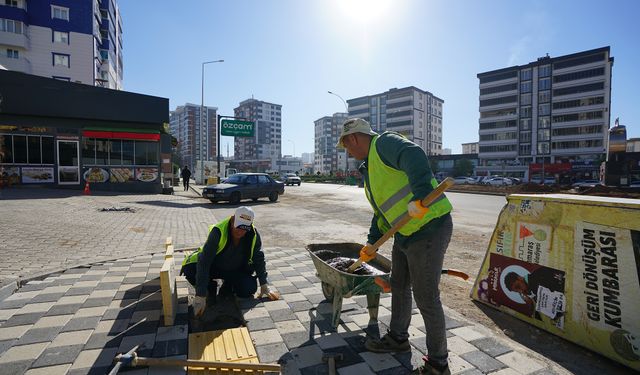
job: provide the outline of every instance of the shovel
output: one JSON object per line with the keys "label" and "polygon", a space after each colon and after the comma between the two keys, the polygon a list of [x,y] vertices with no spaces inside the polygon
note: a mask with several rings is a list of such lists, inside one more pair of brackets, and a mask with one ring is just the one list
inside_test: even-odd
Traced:
{"label": "shovel", "polygon": [[[411,217],[408,213],[405,213],[398,222],[394,225],[378,240],[372,245],[373,250],[377,252],[378,248],[382,245],[407,223],[410,221]],[[437,199],[445,190],[454,185],[454,179],[447,177],[430,193],[424,198],[421,202],[424,207],[427,207]],[[352,273],[363,263],[363,259],[361,257],[347,269],[347,272]]]}

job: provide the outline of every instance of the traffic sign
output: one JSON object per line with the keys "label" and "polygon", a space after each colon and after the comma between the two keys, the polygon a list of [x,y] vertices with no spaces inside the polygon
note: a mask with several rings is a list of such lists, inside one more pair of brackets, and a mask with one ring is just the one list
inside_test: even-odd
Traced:
{"label": "traffic sign", "polygon": [[250,121],[246,121],[227,119],[222,119],[221,122],[221,135],[226,136],[250,137],[254,137],[254,122]]}

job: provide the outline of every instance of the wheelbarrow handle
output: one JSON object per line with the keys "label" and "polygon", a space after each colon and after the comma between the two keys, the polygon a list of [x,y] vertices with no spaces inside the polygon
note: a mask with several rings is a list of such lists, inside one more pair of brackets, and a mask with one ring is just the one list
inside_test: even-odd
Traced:
{"label": "wheelbarrow handle", "polygon": [[[411,216],[407,213],[405,213],[398,222],[391,227],[388,231],[384,233],[382,237],[375,242],[371,247],[376,253],[379,248],[400,229],[411,220]],[[450,187],[454,185],[454,179],[447,177],[432,191],[424,198],[421,202],[424,207],[427,207],[437,199]],[[353,265],[348,268],[348,272],[352,273],[364,262],[360,257]]]}

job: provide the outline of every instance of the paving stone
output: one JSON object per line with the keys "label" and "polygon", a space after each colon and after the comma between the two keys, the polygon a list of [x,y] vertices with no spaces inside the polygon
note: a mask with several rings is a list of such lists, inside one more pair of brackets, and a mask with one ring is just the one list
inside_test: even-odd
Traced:
{"label": "paving stone", "polygon": [[67,296],[88,295],[94,290],[94,287],[72,287],[64,294]]}
{"label": "paving stone", "polygon": [[[137,345],[139,345],[144,349],[137,353],[141,356],[151,356],[153,348],[155,344],[155,334],[147,334],[149,335],[130,336],[128,335],[122,338],[118,351],[123,353],[127,352]],[[143,351],[145,354],[143,355]]]}
{"label": "paving stone", "polygon": [[49,294],[64,293],[70,289],[71,285],[62,285],[56,286],[50,285],[52,286],[49,286],[43,290],[42,290],[41,294]]}
{"label": "paving stone", "polygon": [[[459,375],[481,375],[485,374],[483,372],[479,370],[474,368],[475,369],[471,369],[460,372]],[[499,371],[497,372],[492,373],[492,375],[498,374],[501,372]],[[512,374],[515,375],[517,374]],[[506,375],[505,373],[504,375]]]}
{"label": "paving stone", "polygon": [[5,321],[12,317],[18,310],[19,312],[19,308],[15,308],[17,309],[0,309],[0,321],[4,322]]}
{"label": "paving stone", "polygon": [[263,330],[268,329],[273,329],[276,327],[274,321],[270,318],[256,318],[258,319],[253,319],[248,321],[247,323],[247,327],[250,332]]}
{"label": "paving stone", "polygon": [[21,361],[15,360],[17,361],[6,362],[8,363],[2,363],[2,368],[3,374],[9,375],[18,374],[24,374],[30,366],[33,360],[19,360]]}
{"label": "paving stone", "polygon": [[83,304],[86,300],[88,297],[88,295],[76,295],[72,296],[66,296],[62,297],[57,301],[56,305],[71,304]]}
{"label": "paving stone", "polygon": [[98,307],[107,306],[110,304],[113,299],[113,297],[104,297],[100,298],[88,298],[81,307],[83,308]]}
{"label": "paving stone", "polygon": [[529,374],[539,370],[545,367],[542,363],[522,353],[513,351],[509,353],[498,356],[496,359],[519,372],[523,374]]}
{"label": "paving stone", "polygon": [[292,285],[290,286],[284,286],[276,287],[277,291],[284,296],[285,295],[294,293],[298,293],[299,289],[296,287]]}
{"label": "paving stone", "polygon": [[52,307],[51,308],[46,314],[46,316],[53,316],[64,315],[75,314],[82,306],[83,305],[79,303],[77,304],[67,304],[59,305],[57,304]]}
{"label": "paving stone", "polygon": [[103,314],[102,319],[105,320],[117,320],[124,319],[128,320],[132,317],[136,307],[130,307],[122,309],[118,308],[113,308],[107,309],[107,311]]}
{"label": "paving stone", "polygon": [[457,320],[445,315],[445,325],[447,330],[456,328],[461,327],[464,325],[464,324]]}
{"label": "paving stone", "polygon": [[282,339],[283,339],[286,346],[291,350],[298,347],[315,344],[315,340],[311,339],[309,332],[305,330],[306,331],[301,331],[286,333],[281,334]]}
{"label": "paving stone", "polygon": [[424,338],[417,338],[415,339],[409,339],[410,344],[417,350],[424,355],[425,354],[427,354],[426,339]]}
{"label": "paving stone", "polygon": [[460,337],[459,336],[455,336],[447,339],[447,346],[449,351],[460,355],[478,350],[475,346],[469,343]]}
{"label": "paving stone", "polygon": [[390,353],[385,353],[361,352],[359,354],[369,366],[372,370],[376,372],[391,368],[400,367],[401,365]]}
{"label": "paving stone", "polygon": [[327,364],[323,363],[324,364],[319,364],[302,368],[299,371],[301,375],[324,375],[329,374]]}
{"label": "paving stone", "polygon": [[302,301],[290,302],[289,305],[290,307],[293,312],[305,311],[310,310],[313,306],[311,303],[305,300],[306,301]]}
{"label": "paving stone", "polygon": [[335,333],[320,337],[315,339],[318,346],[325,351],[329,350],[336,347],[348,346],[348,344],[338,333]]}
{"label": "paving stone", "polygon": [[325,298],[323,294],[317,294],[313,295],[306,295],[307,300],[311,303],[315,305],[321,303],[319,302],[325,301]]}
{"label": "paving stone", "polygon": [[45,349],[49,343],[37,343],[33,344],[18,346],[14,346],[8,349],[0,358],[0,364],[2,364],[1,368],[5,371],[5,365],[10,362],[30,361],[31,362],[34,358],[38,358]]}
{"label": "paving stone", "polygon": [[35,313],[22,314],[18,314],[11,316],[6,322],[2,323],[2,327],[5,328],[17,326],[28,325],[36,323],[44,314],[44,312],[37,312]]}
{"label": "paving stone", "polygon": [[463,339],[467,341],[471,341],[485,337],[485,335],[475,330],[468,326],[464,326],[466,327],[461,327],[449,330],[452,332],[452,333],[463,338]]}
{"label": "paving stone", "polygon": [[280,310],[275,310],[269,311],[270,316],[273,321],[276,322],[290,320],[295,319],[296,317],[293,311],[289,309],[282,309]]}
{"label": "paving stone", "polygon": [[63,328],[61,332],[77,331],[90,329],[94,329],[100,320],[100,316],[93,316],[91,317],[86,317],[74,318],[69,321]]}
{"label": "paving stone", "polygon": [[523,374],[511,368],[504,368],[504,369],[491,373],[491,375],[520,375]]}
{"label": "paving stone", "polygon": [[33,326],[31,325],[21,325],[23,326],[4,327],[0,328],[0,341],[16,339],[19,338]]}
{"label": "paving stone", "polygon": [[498,340],[491,338],[485,338],[476,340],[470,342],[479,349],[491,356],[494,357],[507,353],[512,351],[512,349],[502,344]]}
{"label": "paving stone", "polygon": [[153,348],[153,357],[163,358],[166,357],[182,355],[188,355],[188,339],[174,339],[167,341],[158,341],[156,337],[156,341]]}
{"label": "paving stone", "polygon": [[26,332],[18,341],[15,345],[22,345],[38,343],[47,342],[47,343],[53,340],[58,334],[61,328],[60,326],[56,327],[38,328],[33,328]]}
{"label": "paving stone", "polygon": [[410,371],[420,368],[424,363],[422,359],[423,355],[424,354],[412,348],[411,352],[407,352],[393,353],[392,355],[404,368]]}
{"label": "paving stone", "polygon": [[175,340],[184,339],[188,338],[188,325],[175,325],[168,327],[158,327],[156,335],[156,342],[161,341]]}
{"label": "paving stone", "polygon": [[17,315],[22,314],[41,313],[45,313],[55,304],[52,302],[45,302],[41,303],[30,303],[22,307],[14,316]]}
{"label": "paving stone", "polygon": [[57,302],[61,297],[65,295],[65,292],[62,292],[58,293],[50,293],[44,294],[42,293],[35,297],[29,302],[31,303],[52,302]]}
{"label": "paving stone", "polygon": [[49,347],[43,352],[33,364],[32,367],[41,367],[50,366],[69,363],[68,364],[73,363],[81,351],[82,351],[83,345],[73,345],[71,346]]}
{"label": "paving stone", "polygon": [[4,301],[0,302],[0,308],[3,309],[19,309],[25,306],[30,300],[31,299],[10,300],[9,301],[5,299]]}
{"label": "paving stone", "polygon": [[269,329],[267,330],[255,331],[251,332],[251,337],[256,345],[256,346],[276,343],[279,342],[284,342],[279,332],[275,329]]}
{"label": "paving stone", "polygon": [[243,317],[247,320],[258,318],[262,318],[269,317],[269,313],[267,309],[263,307],[259,307],[261,308],[253,308],[248,310],[244,310],[242,311],[243,315]]}
{"label": "paving stone", "polygon": [[452,374],[456,374],[475,369],[475,367],[471,364],[459,356],[454,353],[449,353],[448,359],[449,365],[450,370]]}
{"label": "paving stone", "polygon": [[85,349],[113,348],[119,347],[123,336],[101,332],[97,333],[94,332],[89,338],[84,348]]}
{"label": "paving stone", "polygon": [[8,339],[10,340],[6,340],[0,341],[0,356],[6,351],[14,345],[17,341],[18,340],[12,339]]}
{"label": "paving stone", "polygon": [[100,306],[96,307],[83,307],[78,310],[74,316],[74,319],[77,318],[93,317],[96,316],[100,317],[106,312],[107,308],[107,306]]}
{"label": "paving stone", "polygon": [[368,365],[367,363],[363,362],[357,364],[346,367],[341,368],[337,370],[339,375],[363,375],[376,374]]}
{"label": "paving stone", "polygon": [[11,295],[3,300],[7,302],[17,300],[29,300],[33,298],[38,295],[41,291],[27,291],[23,292],[19,289],[17,292]]}
{"label": "paving stone", "polygon": [[103,275],[90,274],[85,274],[78,280],[83,281],[98,281],[102,279],[103,277]]}
{"label": "paving stone", "polygon": [[161,312],[160,310],[136,310],[131,317],[131,321],[134,323],[142,321],[141,320],[146,318],[147,323],[148,322],[159,321],[160,316]]}
{"label": "paving stone", "polygon": [[[307,346],[296,348],[290,351],[294,361],[300,369],[315,365],[322,364],[322,357],[323,353],[318,345],[311,345]],[[326,369],[326,363],[325,366]]]}
{"label": "paving stone", "polygon": [[493,358],[487,354],[481,351],[478,350],[471,352],[460,355],[460,357],[473,365],[473,366],[486,373],[499,370],[500,369],[506,367],[504,363]]}
{"label": "paving stone", "polygon": [[367,350],[364,345],[366,340],[366,337],[362,335],[354,335],[352,336],[344,337],[344,339],[354,351],[358,353],[362,352],[367,351]]}
{"label": "paving stone", "polygon": [[138,324],[133,324],[127,331],[127,335],[139,335],[156,334],[158,327],[158,321],[145,321]]}
{"label": "paving stone", "polygon": [[58,365],[38,368],[29,369],[25,374],[26,375],[66,375],[68,370],[71,366],[71,364],[62,364]]}
{"label": "paving stone", "polygon": [[65,332],[61,333],[53,340],[49,346],[49,348],[60,346],[65,346],[84,345],[93,332],[93,328],[88,330],[78,331]]}
{"label": "paving stone", "polygon": [[283,356],[288,353],[288,349],[283,342],[278,342],[264,345],[257,345],[256,349],[259,359],[261,363],[278,363]]}
{"label": "paving stone", "polygon": [[298,288],[298,289],[309,288],[314,286],[314,284],[310,282],[305,279],[306,280],[297,281],[293,281],[294,286]]}

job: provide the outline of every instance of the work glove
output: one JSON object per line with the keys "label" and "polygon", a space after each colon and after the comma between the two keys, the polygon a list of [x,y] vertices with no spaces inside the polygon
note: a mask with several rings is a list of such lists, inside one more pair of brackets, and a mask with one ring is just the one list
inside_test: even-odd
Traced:
{"label": "work glove", "polygon": [[204,312],[206,307],[206,297],[204,296],[198,296],[196,295],[194,299],[192,307],[193,307],[194,315],[197,317],[201,316]]}
{"label": "work glove", "polygon": [[425,214],[429,211],[429,208],[423,206],[421,200],[417,200],[409,202],[407,209],[408,213],[410,217],[419,219],[423,218]]}
{"label": "work glove", "polygon": [[279,299],[280,297],[279,293],[275,291],[272,291],[268,285],[269,284],[264,284],[260,286],[260,293],[258,296],[258,298],[264,297],[268,297],[270,300],[274,301]]}
{"label": "work glove", "polygon": [[362,247],[359,254],[359,258],[363,260],[364,262],[368,262],[372,260],[376,257],[377,252],[374,250],[372,245],[368,243],[366,243],[366,245]]}

